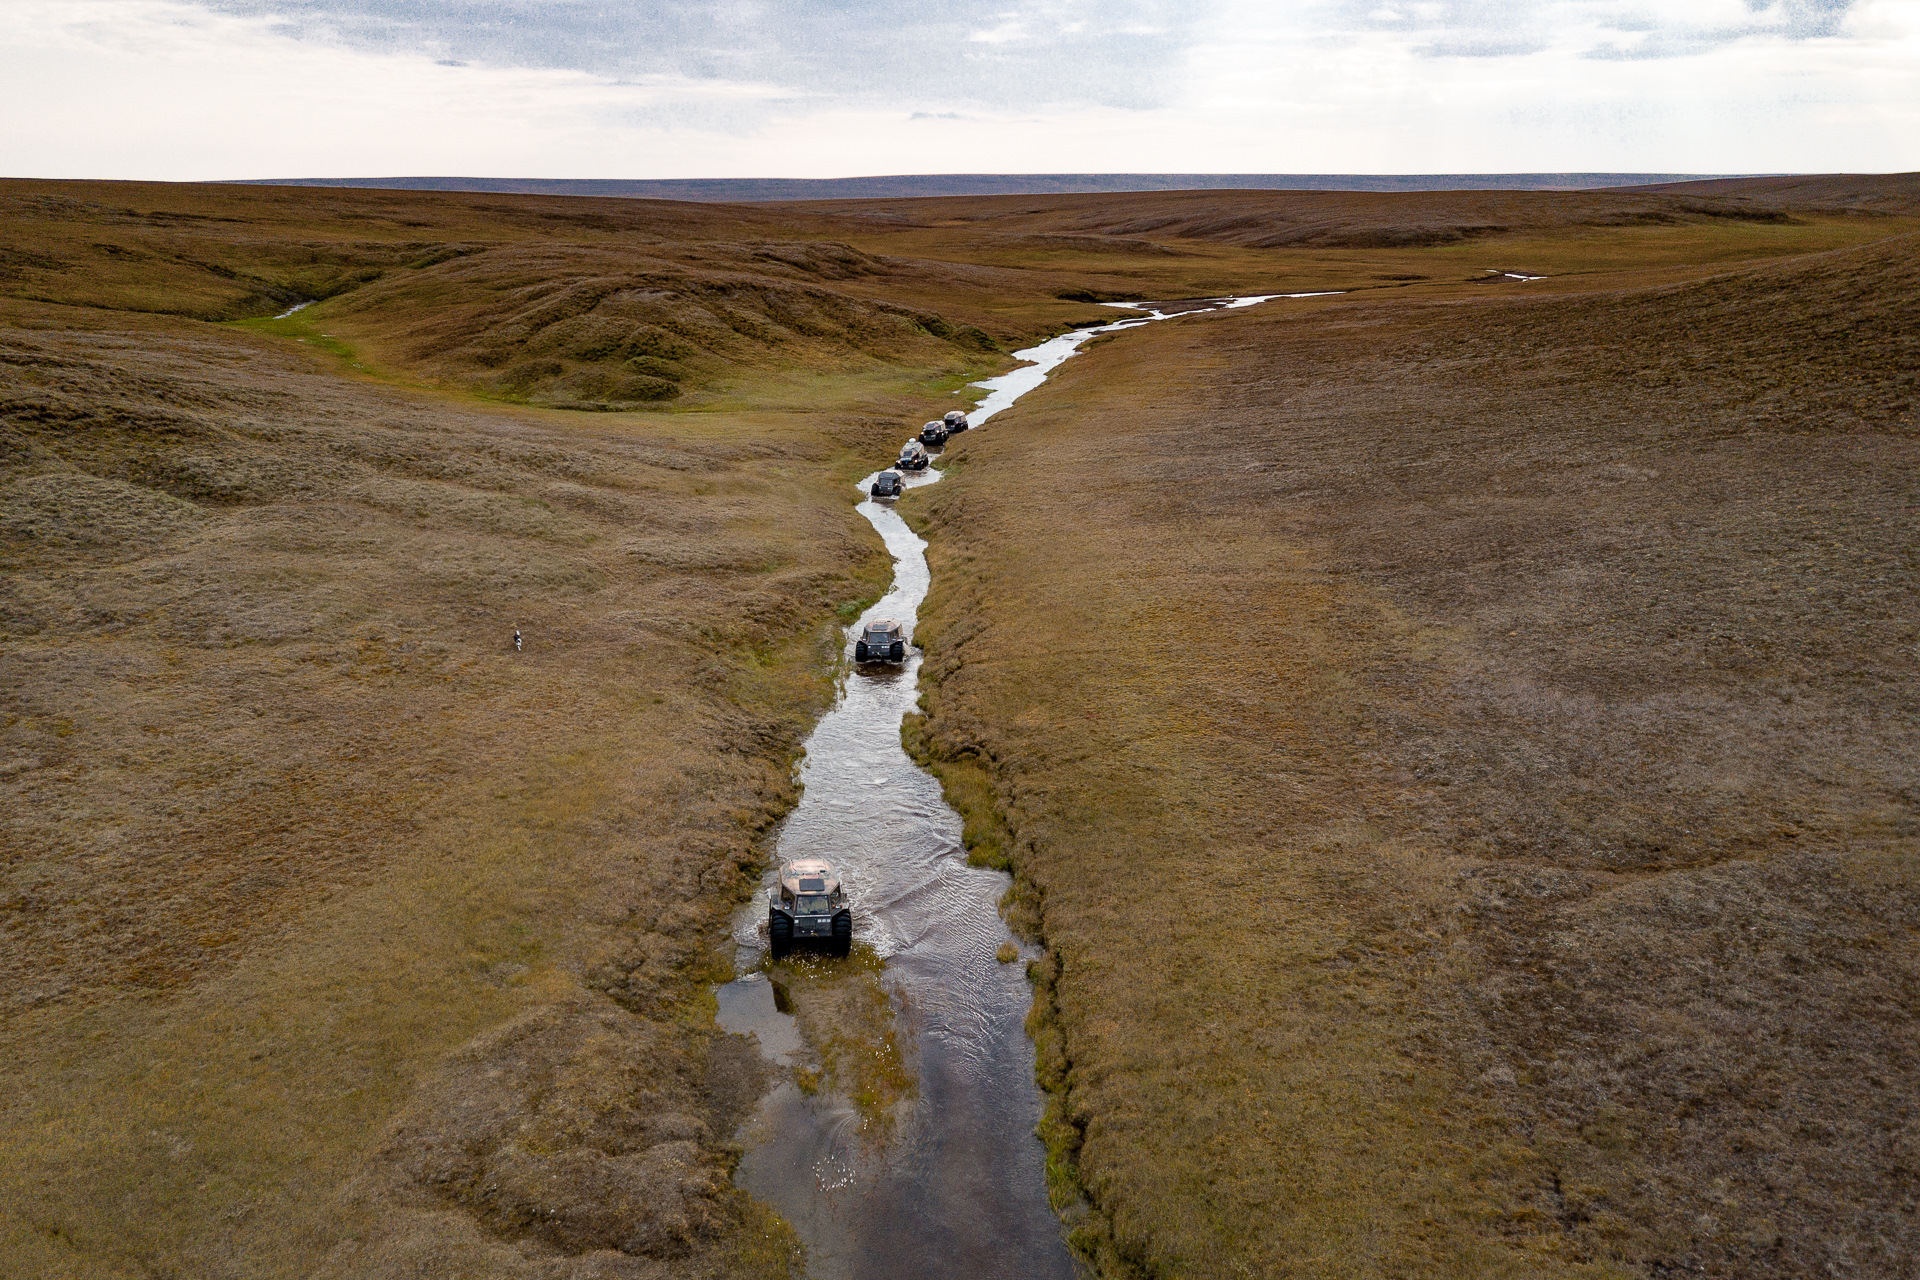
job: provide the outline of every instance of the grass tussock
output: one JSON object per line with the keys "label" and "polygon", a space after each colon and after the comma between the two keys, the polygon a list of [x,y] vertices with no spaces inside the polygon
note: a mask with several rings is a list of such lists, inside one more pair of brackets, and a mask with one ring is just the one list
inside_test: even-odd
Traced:
{"label": "grass tussock", "polygon": [[900,1050],[899,996],[882,981],[883,963],[862,945],[845,961],[801,955],[773,965],[769,973],[785,992],[801,1032],[822,1063],[818,1071],[802,1069],[795,1076],[802,1091],[811,1094],[829,1089],[848,1100],[859,1114],[867,1141],[880,1144],[890,1135],[900,1110],[917,1095],[917,1084]]}

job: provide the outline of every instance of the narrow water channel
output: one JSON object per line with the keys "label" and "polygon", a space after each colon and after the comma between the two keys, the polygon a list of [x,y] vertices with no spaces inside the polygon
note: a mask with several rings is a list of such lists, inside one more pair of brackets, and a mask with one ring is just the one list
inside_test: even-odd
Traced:
{"label": "narrow water channel", "polygon": [[[840,869],[852,901],[856,937],[886,961],[885,979],[900,1011],[903,1053],[919,1088],[888,1141],[875,1142],[851,1104],[827,1091],[808,1096],[789,1078],[768,1094],[747,1130],[737,1183],[790,1221],[806,1244],[812,1280],[909,1280],[960,1275],[977,1280],[1071,1280],[1078,1272],[1046,1196],[1043,1147],[1033,1132],[1043,1105],[1033,1078],[1034,1050],[1023,1029],[1031,998],[1023,963],[1037,956],[1023,945],[1020,962],[1001,964],[995,953],[1012,938],[996,910],[1009,878],[966,864],[959,816],[944,803],[939,782],[913,764],[900,744],[900,721],[915,706],[920,658],[916,649],[901,669],[850,668],[837,701],[809,738],[800,771],[803,796],[778,833],[777,857],[823,856]],[[765,884],[734,921],[738,979],[717,989],[721,1026],[757,1036],[763,1053],[779,1067],[805,1066],[811,1056],[767,975],[755,971],[765,954],[769,872]],[[1028,391],[1092,337],[1202,310],[1226,309],[1301,294],[1138,304],[1144,315],[1070,332],[1014,354],[1027,365],[977,386],[988,392],[968,416],[976,429]],[[873,477],[861,481],[859,510],[878,530],[896,566],[892,587],[848,632],[847,645],[870,618],[891,617],[912,628],[929,585],[924,543],[888,504],[865,498]],[[907,476],[910,489],[939,481],[937,469]]]}

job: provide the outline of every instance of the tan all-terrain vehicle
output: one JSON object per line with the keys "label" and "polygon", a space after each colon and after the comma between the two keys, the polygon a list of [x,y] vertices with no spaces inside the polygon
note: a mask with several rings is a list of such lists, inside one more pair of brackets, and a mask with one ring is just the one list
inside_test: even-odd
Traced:
{"label": "tan all-terrain vehicle", "polygon": [[877,618],[868,622],[855,642],[854,655],[855,661],[860,663],[881,662],[901,663],[907,657],[907,646],[903,624],[888,618]]}
{"label": "tan all-terrain vehicle", "polygon": [[769,893],[769,934],[772,958],[781,960],[798,944],[823,944],[831,954],[843,957],[850,952],[852,936],[851,912],[840,877],[826,860],[818,858],[798,858],[781,865],[778,883]]}

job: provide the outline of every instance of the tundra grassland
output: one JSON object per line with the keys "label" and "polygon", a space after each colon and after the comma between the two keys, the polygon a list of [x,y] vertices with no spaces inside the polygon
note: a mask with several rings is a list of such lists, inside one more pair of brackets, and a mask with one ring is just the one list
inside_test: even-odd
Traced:
{"label": "tundra grassland", "polygon": [[[1678,278],[1732,262],[1788,258],[1888,234],[1901,217],[1647,194],[1454,202],[1270,194],[1172,197],[748,206],[335,190],[6,180],[0,182],[0,806],[4,819],[0,1272],[58,1277],[436,1276],[623,1277],[790,1274],[801,1262],[789,1232],[731,1188],[732,1136],[765,1082],[751,1045],[715,1029],[706,985],[730,963],[726,921],[768,856],[763,835],[791,802],[793,754],[833,689],[842,625],[885,586],[885,552],[851,508],[849,485],[1022,341],[1114,315],[1100,299],[1351,286],[1470,314],[1512,286],[1480,282],[1488,265],[1575,273],[1635,268]],[[818,1039],[884,1043],[870,973],[855,966],[860,1000],[821,975],[795,993]],[[913,1083],[885,1063],[834,1082],[884,1110]],[[990,844],[1008,776],[979,767],[969,839]],[[967,495],[986,494],[999,446],[963,439]],[[1175,1201],[1100,1199],[1150,1232]],[[1176,1109],[1169,1140],[1206,1145],[1225,1131]],[[1193,936],[1195,971],[1230,971],[1240,953]],[[1327,685],[1311,713],[1336,724],[1348,686]]]}
{"label": "tundra grassland", "polygon": [[[5,1132],[0,1271],[47,1276],[772,1275],[801,1265],[787,1229],[730,1187],[733,1136],[766,1082],[752,1046],[715,1029],[706,983],[728,972],[727,917],[767,857],[761,836],[791,801],[793,755],[833,689],[842,626],[886,586],[887,558],[849,502],[849,484],[961,383],[1006,359],[916,312],[808,296],[851,322],[777,331],[746,313],[795,292],[791,280],[689,281],[686,329],[728,346],[718,370],[774,389],[655,412],[564,412],[492,384],[448,385],[326,317],[270,319],[303,298],[355,304],[392,269],[412,288],[443,248],[409,243],[402,265],[366,229],[395,205],[231,206],[219,191],[114,187],[114,204],[8,183],[5,327],[0,330],[5,650]],[[520,310],[610,268],[591,245],[545,246]],[[513,256],[512,218],[427,207],[403,220],[453,222]],[[442,305],[434,290],[389,305],[382,322],[401,329]],[[627,316],[622,337],[657,340],[648,318]],[[724,216],[697,228],[714,245],[735,229]]]}
{"label": "tundra grassland", "polygon": [[1913,536],[1920,473],[1920,239],[1910,232],[1865,245],[1700,272],[1688,283],[1534,282],[1473,296],[1395,293],[1297,301],[1149,326],[1101,340],[969,444],[965,482],[910,495],[936,583],[921,621],[926,715],[909,722],[908,744],[944,778],[991,861],[1008,860],[1019,878],[1007,914],[1045,942],[1035,1019],[1055,1183],[1081,1251],[1106,1276],[1892,1276],[1920,1267],[1915,1097],[1920,1096],[1920,567]]}

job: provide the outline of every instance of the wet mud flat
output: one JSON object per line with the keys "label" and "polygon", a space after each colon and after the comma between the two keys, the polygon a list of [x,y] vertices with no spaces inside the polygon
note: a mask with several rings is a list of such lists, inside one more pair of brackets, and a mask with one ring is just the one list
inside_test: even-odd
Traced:
{"label": "wet mud flat", "polygon": [[[1034,1135],[1043,1107],[1034,1079],[1035,1050],[1023,1027],[1034,997],[1024,968],[1039,952],[1013,939],[997,908],[1012,881],[1002,872],[968,865],[959,817],[943,799],[940,783],[908,758],[899,728],[919,700],[920,651],[912,648],[903,665],[856,665],[808,742],[800,773],[803,796],[779,832],[777,858],[826,857],[842,875],[854,907],[856,958],[766,965],[766,894],[757,894],[735,920],[737,980],[716,989],[722,1028],[757,1036],[762,1053],[785,1077],[765,1099],[744,1135],[748,1146],[735,1182],[789,1221],[808,1247],[810,1273],[817,1278],[964,1275],[1029,1280],[1080,1274],[1048,1197],[1044,1147]],[[969,415],[976,428],[1030,390],[1089,339],[1193,311],[1252,305],[1263,297],[1135,306],[1148,314],[1064,334],[1016,355],[1031,363],[982,385],[988,394]],[[845,1029],[826,1022],[813,1037],[831,1041],[825,1054],[803,1034],[809,997],[797,987],[840,964],[856,969],[837,981],[874,981],[885,994],[893,1026],[867,1044],[849,1046]],[[930,585],[924,542],[888,504],[868,499],[857,508],[877,529],[896,565],[893,586],[850,630],[848,643],[873,618],[891,618],[911,629]],[[895,1097],[862,1084],[854,1057],[897,1055],[910,1084]],[[941,475],[933,469],[906,477],[909,490],[935,484]]]}

